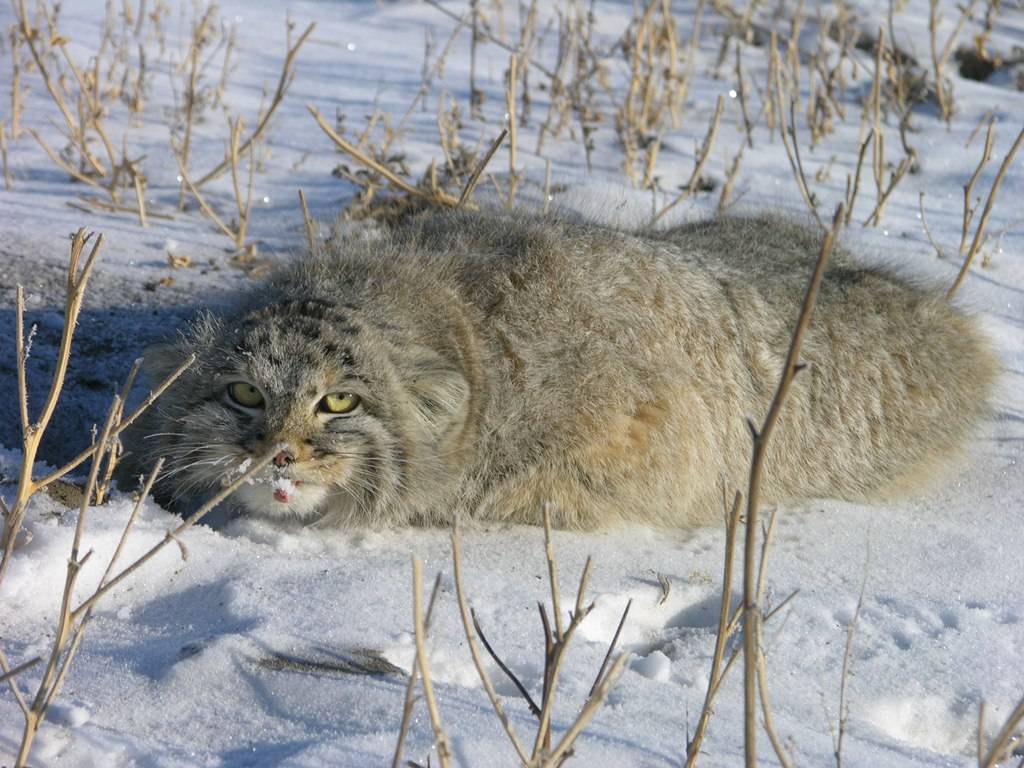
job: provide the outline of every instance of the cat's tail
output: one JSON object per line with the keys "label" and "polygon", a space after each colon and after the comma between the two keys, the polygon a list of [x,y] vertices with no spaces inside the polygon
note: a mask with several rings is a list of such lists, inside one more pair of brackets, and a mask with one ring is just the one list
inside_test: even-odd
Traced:
{"label": "cat's tail", "polygon": [[903,495],[927,485],[943,467],[959,455],[989,409],[989,398],[1001,366],[976,319],[960,311],[940,294],[919,290],[881,274],[858,270],[857,280],[832,286],[819,307],[805,343],[803,358],[812,365],[794,383],[792,401],[784,407],[780,421],[782,437],[770,465],[777,467],[774,479],[784,496],[838,496],[853,499],[877,499]]}

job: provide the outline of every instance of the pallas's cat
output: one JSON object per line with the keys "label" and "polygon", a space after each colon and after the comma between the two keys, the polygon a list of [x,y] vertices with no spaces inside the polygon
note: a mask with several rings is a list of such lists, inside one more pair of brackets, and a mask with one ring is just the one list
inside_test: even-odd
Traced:
{"label": "pallas's cat", "polygon": [[[664,232],[635,234],[541,217],[467,213],[420,216],[377,237],[342,237],[322,253],[301,259],[240,299],[234,314],[200,316],[177,341],[154,351],[148,365],[158,379],[194,351],[199,359],[153,408],[129,447],[138,467],[164,455],[167,461],[157,498],[181,510],[195,505],[280,441],[288,444],[256,482],[243,486],[230,501],[232,512],[337,524],[388,525],[446,523],[456,516],[537,523],[547,502],[556,525],[587,528],[629,520],[682,527],[721,520],[723,491],[744,487],[751,454],[747,417],[762,421],[774,392],[822,235],[770,218],[721,218]],[[769,502],[828,496],[862,501],[914,489],[960,448],[982,415],[998,365],[974,320],[953,307],[939,292],[860,265],[836,248],[801,353],[807,368],[796,378],[770,444],[761,493]]]}

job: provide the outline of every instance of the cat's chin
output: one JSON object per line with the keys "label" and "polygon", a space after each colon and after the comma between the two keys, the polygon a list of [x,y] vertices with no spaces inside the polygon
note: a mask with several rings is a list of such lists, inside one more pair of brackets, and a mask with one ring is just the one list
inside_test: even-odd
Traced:
{"label": "cat's chin", "polygon": [[235,500],[247,513],[276,518],[310,518],[316,516],[321,510],[328,495],[328,487],[319,484],[282,479],[268,481],[260,481],[242,485],[235,493]]}

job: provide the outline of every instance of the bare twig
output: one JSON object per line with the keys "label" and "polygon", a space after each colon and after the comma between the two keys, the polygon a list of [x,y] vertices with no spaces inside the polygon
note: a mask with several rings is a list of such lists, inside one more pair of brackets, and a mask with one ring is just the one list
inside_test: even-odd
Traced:
{"label": "bare twig", "polygon": [[713,148],[719,127],[722,113],[724,108],[724,95],[717,98],[716,107],[703,143],[697,155],[694,169],[682,192],[672,201],[659,210],[655,215],[651,223],[656,223],[677,205],[692,196],[697,191],[701,179],[701,175]]}
{"label": "bare twig", "polygon": [[458,521],[455,522],[451,538],[455,585],[461,618],[471,655],[475,666],[489,700],[497,716],[523,765],[530,765],[530,758],[515,732],[483,664],[476,642],[471,614],[463,586],[459,530]]}
{"label": "bare twig", "polygon": [[729,620],[736,535],[740,520],[742,493],[736,491],[731,507],[726,516],[726,534],[720,610],[711,670],[704,702],[694,734],[687,745],[687,768],[695,766],[701,745],[713,713],[713,701],[724,673],[721,669],[725,648],[729,635]]}
{"label": "bare twig", "polygon": [[963,282],[974,258],[980,248],[990,214],[1003,179],[1012,162],[1015,155],[1024,141],[1024,128],[1018,135],[1011,148],[1004,158],[991,187],[969,250],[957,277],[947,293],[947,298],[952,298]]}
{"label": "bare twig", "polygon": [[492,143],[488,150],[475,167],[460,195],[455,204],[456,210],[466,207],[471,199],[474,190],[484,170],[505,138],[508,134],[508,128],[503,128],[499,135]]}
{"label": "bare twig", "polygon": [[[295,43],[288,48],[276,88],[268,106],[258,116],[255,128],[248,138],[241,142],[237,150],[240,155],[249,150],[250,146],[261,139],[275,111],[282,101],[294,77],[295,59],[302,46],[315,29],[315,22],[309,24],[305,30],[297,39]],[[229,167],[227,158],[212,170],[199,179],[195,186],[199,188],[220,175]]]}
{"label": "bare twig", "polygon": [[919,191],[919,212],[923,229],[929,242],[935,250],[938,258],[944,258],[944,254],[941,248],[935,240],[927,224],[925,216],[924,199],[925,195],[924,191]]}
{"label": "bare twig", "polygon": [[[418,675],[418,657],[414,656],[413,661],[405,694],[402,717],[399,729],[399,733],[392,762],[392,768],[400,768],[402,764],[401,760],[405,741],[411,721],[415,696],[416,683]],[[429,631],[437,596],[439,592],[441,583],[441,572],[436,575],[430,596],[424,621],[424,635]]]}
{"label": "bare twig", "polygon": [[302,211],[306,235],[309,248],[311,254],[315,254],[318,252],[315,225],[310,213],[303,190],[301,188],[297,191]]}
{"label": "bare twig", "polygon": [[988,751],[981,757],[981,744],[984,735],[979,731],[979,768],[995,768],[1004,758],[1009,757],[1008,753],[1014,741],[1014,733],[1024,722],[1024,699],[1022,699],[1008,717],[993,741]]}
{"label": "bare twig", "polygon": [[422,566],[418,558],[413,557],[413,606],[417,663],[421,674],[423,691],[435,736],[435,748],[441,768],[449,768],[451,752],[447,737],[442,725],[428,666],[425,642],[425,627],[422,610]]}
{"label": "bare twig", "polygon": [[777,422],[791,383],[801,368],[799,356],[804,334],[810,322],[812,311],[834,241],[843,221],[843,209],[841,204],[836,210],[831,227],[824,239],[799,315],[778,387],[761,428],[748,421],[752,437],[753,449],[747,496],[744,560],[743,622],[744,632],[744,727],[745,759],[748,768],[756,768],[756,752],[758,665],[761,657],[760,642],[761,606],[758,598],[757,583],[754,563],[757,556],[757,527],[760,497],[760,485],[768,441]]}
{"label": "bare twig", "polygon": [[847,627],[840,685],[838,727],[834,744],[834,754],[836,762],[836,768],[842,768],[842,754],[843,744],[849,713],[849,708],[846,700],[847,686],[851,671],[853,642],[858,621],[863,605],[869,571],[870,555],[869,548],[865,560],[864,573],[856,606],[852,617]]}
{"label": "bare twig", "polygon": [[315,107],[311,105],[306,106],[320,127],[336,145],[340,149],[368,168],[380,175],[397,188],[406,193],[423,199],[431,203],[447,206],[457,206],[459,201],[441,190],[431,193],[417,187],[398,176],[384,165],[378,162],[342,137],[331,127]]}
{"label": "bare twig", "polygon": [[982,156],[979,162],[967,183],[963,188],[963,214],[959,252],[962,257],[967,251],[967,244],[971,223],[976,210],[976,203],[972,202],[974,187],[984,167],[991,160],[993,148],[995,119],[993,115],[988,122]]}
{"label": "bare twig", "polygon": [[2,162],[2,170],[5,189],[9,191],[12,187],[12,179],[9,168],[8,161],[8,152],[7,137],[6,122],[0,119],[0,162]]}

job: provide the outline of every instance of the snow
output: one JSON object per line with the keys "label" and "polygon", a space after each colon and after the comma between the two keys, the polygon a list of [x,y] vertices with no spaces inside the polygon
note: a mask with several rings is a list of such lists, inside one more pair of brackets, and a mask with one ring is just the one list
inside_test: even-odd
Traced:
{"label": "snow", "polygon": [[[77,659],[31,754],[34,766],[305,766],[369,766],[391,762],[413,650],[410,557],[421,557],[427,581],[440,571],[441,590],[427,645],[432,677],[457,766],[515,766],[515,756],[477,678],[458,617],[448,534],[437,530],[327,530],[252,519],[186,533],[187,562],[172,545],[99,603]],[[988,738],[1020,698],[1024,667],[1024,560],[1020,553],[1024,516],[1024,233],[1020,225],[1024,156],[1017,155],[993,211],[988,266],[975,266],[956,300],[980,316],[1006,367],[988,422],[942,485],[909,499],[871,506],[828,500],[780,509],[766,592],[771,606],[800,591],[765,627],[769,688],[777,730],[800,765],[831,765],[844,647],[863,583],[864,599],[853,639],[844,758],[850,766],[955,766],[973,764],[979,705],[984,701]],[[76,210],[65,204],[79,193],[27,135],[9,145],[13,190],[0,193],[0,328],[13,328],[13,285],[25,283],[30,323],[39,324],[29,369],[33,408],[39,405],[59,333],[66,233],[85,225],[107,236],[80,324],[67,392],[42,458],[54,465],[80,450],[132,360],[201,307],[215,307],[254,278],[230,265],[226,238],[196,212],[177,213],[177,170],[167,150],[168,62],[184,56],[192,5],[182,2],[168,17],[168,54],[149,56],[155,75],[145,111],[133,125],[116,111],[109,125],[143,161],[154,210],[173,213],[142,230],[133,216]],[[586,697],[627,601],[634,601],[619,644],[635,656],[578,743],[572,764],[590,767],[678,765],[704,699],[719,612],[724,530],[663,531],[638,526],[588,533],[554,532],[564,603],[569,602],[587,555],[595,562],[588,595],[595,605],[567,652],[554,719],[556,735],[569,726]],[[250,230],[262,259],[287,260],[305,239],[295,191],[303,188],[322,234],[354,190],[329,174],[341,159],[308,115],[309,102],[330,118],[337,107],[355,132],[374,105],[399,117],[419,89],[424,30],[443,44],[455,22],[424,3],[305,2],[287,5],[298,32],[314,19],[318,28],[299,55],[295,80],[269,131]],[[998,119],[993,162],[981,173],[976,192],[984,196],[1024,117],[1024,95],[1006,78],[980,83],[960,79],[951,65],[958,111],[948,131],[929,104],[917,108],[911,137],[923,167],[896,188],[879,229],[859,226],[874,204],[874,184],[865,183],[845,243],[869,262],[888,264],[917,279],[952,283],[960,258],[938,258],[923,233],[917,207],[921,190],[932,235],[952,255],[960,239],[962,186],[977,164],[983,136],[964,146],[979,119],[991,108]],[[463,532],[464,585],[490,642],[535,698],[543,681],[543,644],[536,603],[549,600],[542,533],[539,529],[479,524]],[[0,644],[13,664],[49,653],[77,512],[41,494],[29,512],[30,541],[19,550],[0,589]],[[546,140],[560,206],[612,224],[638,223],[651,215],[651,196],[625,187],[612,127],[603,123],[595,133],[594,170],[588,175],[579,139]],[[223,0],[219,13],[237,28],[237,58],[225,100],[252,125],[265,86],[274,87],[284,50],[285,5]],[[709,12],[683,126],[666,134],[658,166],[666,190],[686,181],[717,96],[735,87],[730,75],[711,77],[723,23]],[[740,170],[735,208],[807,217],[784,153],[761,124]],[[870,86],[864,69],[845,96],[849,117],[812,152],[801,117],[801,147],[809,176],[836,158],[827,179],[811,182],[827,212],[838,202],[855,159],[860,95]],[[399,144],[416,176],[438,155],[434,106],[443,88],[467,102],[469,47],[465,32]],[[736,668],[721,689],[699,764],[732,767],[742,760],[742,677]],[[79,599],[94,589],[132,508],[130,488],[90,512],[84,545],[94,553],[78,584]],[[11,333],[0,332],[0,494],[10,498],[20,461]],[[465,119],[462,140],[490,142],[502,120],[505,53],[484,44],[477,67],[487,123]],[[73,55],[84,62],[100,35],[102,3],[67,0],[59,19]],[[125,564],[155,544],[180,520],[147,501],[121,558]],[[895,21],[898,43],[928,61],[928,0],[909,0]],[[738,105],[730,97],[707,173],[720,182],[743,137]],[[191,168],[211,168],[221,157],[227,121],[213,109],[198,126]],[[37,76],[29,73],[25,122],[59,147],[55,110]],[[512,685],[489,660],[488,669],[521,738],[532,739],[533,717]],[[21,714],[7,691],[0,694],[0,765],[12,761],[21,733]],[[429,718],[418,700],[405,753],[407,759],[437,764]],[[1024,40],[1024,11],[1004,2],[990,44],[1006,53]],[[629,22],[631,4],[597,0],[595,35],[610,43]],[[545,166],[522,131],[523,199],[539,201]],[[748,87],[763,87],[766,63],[761,48],[743,54]],[[678,207],[674,220],[710,215],[718,192]],[[215,206],[230,206],[229,178],[209,186]],[[882,17],[876,3],[856,2],[868,30]],[[675,3],[685,41],[696,2]],[[3,49],[3,104],[9,104],[9,51]],[[886,151],[896,158],[900,141],[890,120]],[[808,18],[801,40],[815,46],[817,25]],[[34,690],[39,668],[20,677],[22,691]],[[508,159],[502,149],[491,166],[501,180]],[[951,32],[955,10],[944,7],[943,33]],[[173,269],[167,256],[188,257],[192,266]],[[12,24],[12,10],[2,5],[0,28]]]}

